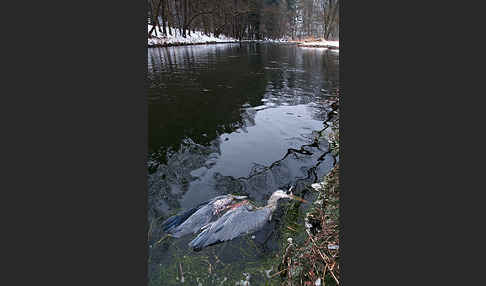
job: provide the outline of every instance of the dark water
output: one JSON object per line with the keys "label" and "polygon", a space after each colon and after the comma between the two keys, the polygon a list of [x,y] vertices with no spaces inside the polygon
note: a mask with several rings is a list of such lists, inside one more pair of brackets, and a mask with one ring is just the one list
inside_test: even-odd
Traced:
{"label": "dark water", "polygon": [[255,234],[254,240],[249,236],[213,246],[196,253],[188,250],[187,244],[191,236],[176,240],[171,238],[155,243],[164,236],[159,227],[159,223],[178,210],[188,208],[217,195],[230,193],[247,194],[254,202],[263,204],[275,189],[296,186],[296,193],[300,193],[305,186],[322,178],[335,165],[335,160],[328,152],[329,146],[326,140],[315,141],[316,131],[323,130],[328,110],[323,103],[327,96],[338,93],[338,52],[322,49],[300,48],[293,45],[276,44],[244,43],[148,49],[149,111],[149,222],[151,226],[149,233],[149,279],[153,285],[165,285],[180,284],[181,270],[187,285],[235,285],[235,281],[244,278],[242,272],[250,273],[252,285],[261,285],[267,279],[258,267],[268,265],[278,249],[278,235],[273,230],[278,222],[278,210],[272,222],[264,229]]}

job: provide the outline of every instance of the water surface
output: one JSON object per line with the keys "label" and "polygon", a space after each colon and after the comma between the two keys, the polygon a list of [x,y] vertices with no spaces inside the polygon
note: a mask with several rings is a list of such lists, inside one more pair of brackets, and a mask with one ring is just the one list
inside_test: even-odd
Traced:
{"label": "water surface", "polygon": [[252,285],[261,285],[267,278],[257,267],[270,261],[278,249],[278,234],[273,230],[278,222],[278,212],[265,229],[256,233],[254,238],[247,236],[225,243],[209,247],[198,253],[188,250],[187,244],[191,236],[176,240],[171,239],[155,244],[163,236],[158,223],[179,210],[192,207],[200,202],[221,194],[234,193],[245,194],[262,206],[274,190],[294,185],[299,193],[309,184],[323,177],[336,162],[330,154],[327,140],[316,141],[316,132],[325,128],[324,123],[328,110],[322,102],[329,96],[338,93],[338,52],[322,49],[300,48],[294,45],[276,44],[244,43],[160,48],[148,48],[149,112],[149,222],[151,226],[149,240],[149,278],[154,285],[170,285],[181,277],[180,267],[189,285],[220,283],[231,285],[243,277],[242,272],[250,272]]}

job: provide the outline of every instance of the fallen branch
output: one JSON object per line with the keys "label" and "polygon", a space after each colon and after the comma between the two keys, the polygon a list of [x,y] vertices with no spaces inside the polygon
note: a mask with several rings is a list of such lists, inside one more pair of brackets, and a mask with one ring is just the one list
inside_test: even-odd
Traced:
{"label": "fallen branch", "polygon": [[272,278],[281,273],[287,270],[289,270],[289,268],[285,268],[287,269],[284,269],[278,272],[271,275],[270,278]]}

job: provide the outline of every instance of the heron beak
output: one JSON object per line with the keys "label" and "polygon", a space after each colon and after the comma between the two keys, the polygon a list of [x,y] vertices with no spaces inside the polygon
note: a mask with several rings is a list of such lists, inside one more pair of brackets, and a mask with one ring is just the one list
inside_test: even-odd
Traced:
{"label": "heron beak", "polygon": [[309,203],[309,202],[301,198],[294,195],[289,195],[290,198],[304,203]]}

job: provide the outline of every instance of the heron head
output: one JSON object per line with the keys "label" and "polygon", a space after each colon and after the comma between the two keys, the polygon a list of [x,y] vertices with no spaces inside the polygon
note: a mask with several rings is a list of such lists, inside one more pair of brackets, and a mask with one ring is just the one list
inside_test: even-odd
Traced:
{"label": "heron head", "polygon": [[280,190],[277,190],[270,196],[273,197],[277,199],[284,198],[290,198],[290,194],[288,194],[284,191],[279,189]]}

